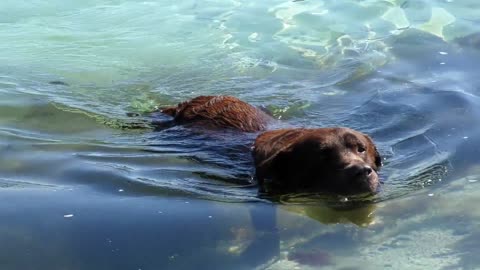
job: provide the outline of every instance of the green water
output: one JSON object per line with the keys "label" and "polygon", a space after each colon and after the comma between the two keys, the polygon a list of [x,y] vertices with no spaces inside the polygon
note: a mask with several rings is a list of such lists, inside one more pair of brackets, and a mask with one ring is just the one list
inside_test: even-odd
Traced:
{"label": "green water", "polygon": [[[262,269],[479,269],[479,231],[480,129],[480,63],[480,4],[473,0],[417,1],[179,1],[17,1],[4,0],[0,4],[0,214],[0,269]],[[370,204],[352,208],[347,197],[334,201],[281,198],[279,203],[260,198],[251,180],[253,171],[248,148],[257,134],[240,134],[227,131],[197,132],[181,126],[155,132],[148,123],[166,117],[145,112],[203,94],[228,94],[269,109],[281,120],[279,126],[311,127],[348,126],[372,135],[384,159],[382,188]],[[56,80],[66,84],[50,84]]]}

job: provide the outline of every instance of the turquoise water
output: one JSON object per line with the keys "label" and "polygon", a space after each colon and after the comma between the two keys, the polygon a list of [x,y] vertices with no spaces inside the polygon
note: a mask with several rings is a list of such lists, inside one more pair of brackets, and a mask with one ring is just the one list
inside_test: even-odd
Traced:
{"label": "turquoise water", "polygon": [[[478,259],[480,172],[478,153],[480,146],[480,80],[478,76],[480,53],[480,4],[473,0],[417,1],[180,1],[16,1],[5,0],[0,3],[0,194],[0,268],[7,269],[273,269],[478,269]],[[259,197],[251,179],[253,171],[248,149],[256,134],[240,134],[227,131],[197,132],[180,126],[155,132],[148,123],[163,116],[146,113],[161,105],[169,105],[201,94],[229,94],[271,110],[283,125],[301,127],[348,126],[372,135],[384,159],[382,191],[367,205],[352,206],[347,198],[309,200],[285,198],[275,202]],[[67,84],[50,84],[58,80]]]}

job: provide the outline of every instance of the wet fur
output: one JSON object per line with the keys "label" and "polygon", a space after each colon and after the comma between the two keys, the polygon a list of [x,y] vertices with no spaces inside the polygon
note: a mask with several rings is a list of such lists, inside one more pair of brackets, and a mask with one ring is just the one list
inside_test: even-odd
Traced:
{"label": "wet fur", "polygon": [[[346,128],[319,128],[315,129],[295,128],[265,131],[256,138],[252,152],[256,171],[256,176],[260,190],[274,193],[295,192],[329,192],[339,194],[371,193],[376,191],[379,182],[377,172],[382,165],[380,156],[370,137],[357,131]],[[162,113],[172,116],[175,124],[194,124],[202,127],[229,128],[245,132],[255,132],[264,131],[268,128],[268,124],[274,120],[269,114],[237,98],[229,96],[200,96],[174,106],[161,109]],[[360,146],[366,149],[363,153],[359,153],[356,149]],[[364,168],[370,168],[367,175],[363,175]],[[362,170],[360,178],[356,170]]]}
{"label": "wet fur", "polygon": [[200,124],[204,126],[210,126],[236,129],[241,131],[250,132],[262,131],[267,129],[268,123],[272,121],[272,117],[263,111],[237,98],[229,96],[200,96],[172,107],[164,108],[160,111],[173,117],[175,122],[180,124],[191,123]]}

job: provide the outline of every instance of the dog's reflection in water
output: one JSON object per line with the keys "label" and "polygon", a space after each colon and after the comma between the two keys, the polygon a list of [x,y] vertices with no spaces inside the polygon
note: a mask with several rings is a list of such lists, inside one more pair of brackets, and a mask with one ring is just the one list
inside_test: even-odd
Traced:
{"label": "dog's reflection in water", "polygon": [[280,206],[280,210],[304,216],[324,224],[346,224],[350,223],[362,227],[367,227],[375,223],[375,216],[376,204],[369,202],[364,202],[358,201],[348,202],[346,198],[342,198],[340,202],[334,203],[329,202],[311,203],[306,204],[290,203],[284,204]]}
{"label": "dog's reflection in water", "polygon": [[238,240],[242,239],[246,241],[238,241],[230,250],[256,267],[285,257],[289,260],[302,264],[320,267],[331,263],[329,249],[321,250],[308,247],[313,243],[317,243],[316,239],[321,239],[331,232],[329,227],[338,224],[348,225],[353,224],[359,228],[368,228],[376,223],[375,213],[377,206],[373,202],[358,200],[348,201],[344,198],[336,201],[323,199],[299,202],[298,197],[294,199],[282,200],[282,204],[258,205],[250,206],[250,215],[252,222],[252,230],[248,231],[240,229],[233,231]]}

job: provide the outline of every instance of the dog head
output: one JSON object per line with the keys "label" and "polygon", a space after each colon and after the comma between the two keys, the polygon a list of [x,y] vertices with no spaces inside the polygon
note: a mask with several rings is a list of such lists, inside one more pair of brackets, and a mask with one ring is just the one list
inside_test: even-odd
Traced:
{"label": "dog head", "polygon": [[377,172],[382,165],[381,158],[371,138],[363,133],[347,128],[320,128],[316,129],[286,129],[270,131],[263,133],[257,137],[254,146],[253,154],[256,170],[257,179],[261,187],[268,183],[272,192],[326,192],[345,195],[367,193],[375,193],[379,185],[379,178]]}

